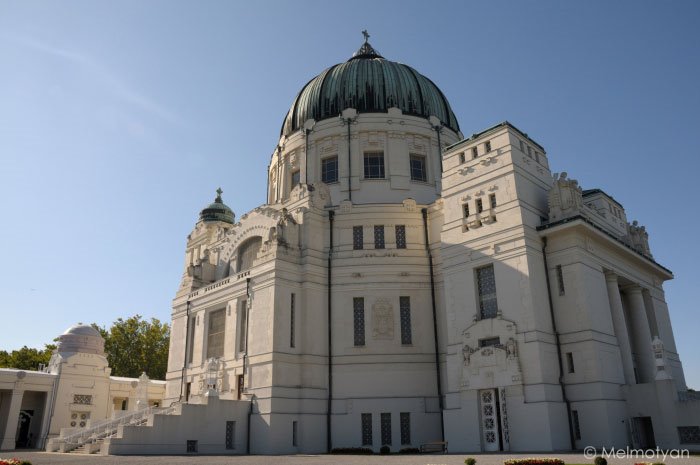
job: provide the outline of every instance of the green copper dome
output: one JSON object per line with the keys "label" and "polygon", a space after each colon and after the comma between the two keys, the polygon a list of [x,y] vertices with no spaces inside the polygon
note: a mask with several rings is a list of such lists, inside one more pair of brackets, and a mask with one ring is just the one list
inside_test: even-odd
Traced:
{"label": "green copper dome", "polygon": [[378,113],[385,112],[392,107],[398,107],[406,114],[428,118],[434,115],[447,127],[458,133],[459,127],[456,117],[442,92],[432,81],[409,66],[384,59],[366,40],[362,47],[346,62],[335,65],[327,69],[304,86],[294,101],[282,126],[281,135],[289,135],[302,128],[305,122],[309,119],[320,121],[327,118],[336,117],[346,108],[354,108],[360,113]]}
{"label": "green copper dome", "polygon": [[217,196],[214,202],[209,205],[200,212],[200,220],[206,222],[219,221],[234,224],[235,213],[226,205],[222,201],[221,195],[223,191],[220,188],[216,190]]}

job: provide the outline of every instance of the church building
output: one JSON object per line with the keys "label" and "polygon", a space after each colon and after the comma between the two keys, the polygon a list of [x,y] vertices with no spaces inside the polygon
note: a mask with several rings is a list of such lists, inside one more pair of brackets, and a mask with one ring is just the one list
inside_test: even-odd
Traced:
{"label": "church building", "polygon": [[351,59],[326,69],[301,88],[284,119],[267,172],[266,203],[239,217],[223,202],[221,189],[212,204],[203,209],[187,241],[182,277],[173,302],[170,353],[163,404],[176,410],[154,415],[146,425],[125,426],[102,443],[101,453],[188,453],[272,454],[321,453],[340,448],[389,448],[392,452],[431,445],[457,452],[576,450],[588,446],[688,448],[700,451],[700,397],[687,389],[662,285],[674,275],[652,255],[646,231],[609,192],[582,187],[565,173],[551,173],[550,161],[566,164],[562,154],[549,154],[540,143],[507,121],[465,137],[447,97],[430,79],[409,66],[383,58],[366,39]]}

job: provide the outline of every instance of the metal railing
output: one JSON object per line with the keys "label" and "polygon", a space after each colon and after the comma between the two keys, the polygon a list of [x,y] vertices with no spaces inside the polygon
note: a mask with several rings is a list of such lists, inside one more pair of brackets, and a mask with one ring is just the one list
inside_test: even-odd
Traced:
{"label": "metal railing", "polygon": [[167,407],[152,407],[145,409],[132,412],[115,419],[104,420],[93,423],[88,427],[83,428],[66,436],[60,436],[54,439],[55,444],[59,446],[64,445],[63,450],[67,452],[86,444],[115,435],[117,433],[119,426],[138,425],[145,423],[151,415],[155,414],[168,415],[172,414],[177,408],[177,403]]}

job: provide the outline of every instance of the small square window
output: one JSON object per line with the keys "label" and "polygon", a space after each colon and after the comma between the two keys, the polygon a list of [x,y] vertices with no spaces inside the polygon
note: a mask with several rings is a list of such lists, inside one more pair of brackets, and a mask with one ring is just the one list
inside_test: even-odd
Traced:
{"label": "small square window", "polygon": [[291,177],[291,182],[292,188],[293,188],[299,184],[300,184],[300,170],[295,170],[297,171],[293,171]]}
{"label": "small square window", "polygon": [[492,142],[488,141],[484,143],[485,153],[487,153],[491,152],[491,143]]}
{"label": "small square window", "polygon": [[426,156],[418,155],[410,154],[410,164],[411,180],[416,181],[427,182],[426,163]]}
{"label": "small square window", "polygon": [[364,179],[384,179],[385,177],[384,155],[383,152],[368,152],[364,154]]}
{"label": "small square window", "polygon": [[375,249],[384,249],[385,245],[384,226],[382,225],[374,225],[374,245]]}
{"label": "small square window", "polygon": [[329,184],[338,182],[338,156],[326,158],[321,161],[321,179],[323,183]]}
{"label": "small square window", "polygon": [[477,147],[473,147],[472,150],[472,158],[474,159],[478,157],[478,149]]}

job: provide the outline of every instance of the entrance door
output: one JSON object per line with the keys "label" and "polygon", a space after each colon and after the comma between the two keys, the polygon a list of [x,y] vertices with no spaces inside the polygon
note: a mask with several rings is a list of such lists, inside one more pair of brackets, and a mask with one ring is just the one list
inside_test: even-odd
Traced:
{"label": "entrance door", "polygon": [[21,410],[19,414],[18,427],[17,425],[16,441],[15,448],[30,448],[30,439],[34,439],[30,437],[30,431],[32,419],[34,414],[34,410]]}
{"label": "entrance door", "polygon": [[496,395],[499,392],[495,389],[480,390],[481,418],[482,441],[485,452],[495,452],[500,450],[500,437],[498,412]]}
{"label": "entrance door", "polygon": [[635,448],[647,450],[656,448],[655,438],[653,430],[652,421],[651,417],[634,417],[631,419],[630,426],[632,431],[633,445]]}

